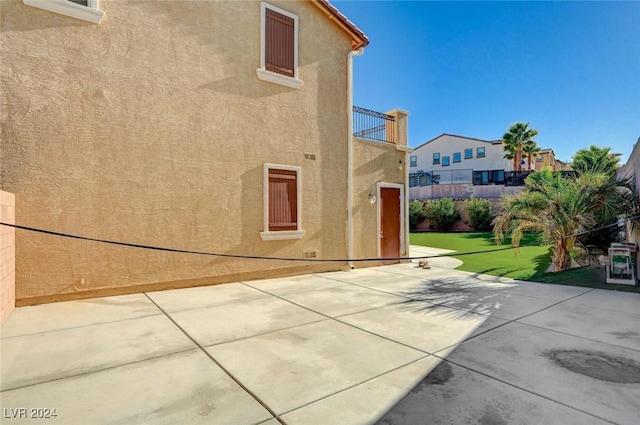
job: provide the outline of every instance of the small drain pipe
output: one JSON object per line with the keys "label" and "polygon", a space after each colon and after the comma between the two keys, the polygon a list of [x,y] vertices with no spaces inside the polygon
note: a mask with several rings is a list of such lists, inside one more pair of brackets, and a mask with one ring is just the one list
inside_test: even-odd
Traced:
{"label": "small drain pipe", "polygon": [[348,256],[349,260],[348,265],[350,269],[354,269],[354,265],[352,260],[353,256],[353,242],[354,238],[353,219],[353,193],[354,189],[353,174],[353,112],[353,57],[362,55],[364,51],[364,47],[354,51],[350,51],[347,56],[347,95],[348,131],[348,189],[348,224]]}

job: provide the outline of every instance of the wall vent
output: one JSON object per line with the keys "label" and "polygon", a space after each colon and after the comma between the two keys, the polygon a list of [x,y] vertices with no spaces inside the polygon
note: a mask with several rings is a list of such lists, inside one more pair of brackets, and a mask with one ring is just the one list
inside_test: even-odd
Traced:
{"label": "wall vent", "polygon": [[304,154],[305,159],[314,160],[315,162],[316,158],[316,155],[314,154]]}
{"label": "wall vent", "polygon": [[316,258],[316,251],[311,251],[309,252],[304,252],[304,257],[305,259],[312,258]]}

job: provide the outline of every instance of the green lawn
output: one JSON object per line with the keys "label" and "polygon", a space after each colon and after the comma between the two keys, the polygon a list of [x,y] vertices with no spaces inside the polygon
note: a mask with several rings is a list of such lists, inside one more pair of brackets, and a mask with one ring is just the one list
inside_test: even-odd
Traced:
{"label": "green lawn", "polygon": [[[558,273],[546,273],[547,269],[551,263],[549,246],[537,246],[536,238],[532,235],[527,235],[521,242],[521,247],[517,249],[511,249],[509,239],[501,246],[495,245],[492,232],[446,233],[429,232],[425,233],[410,233],[410,244],[427,246],[458,251],[453,255],[464,263],[457,269],[466,271],[506,277],[515,279],[551,283],[621,290],[632,292],[640,292],[640,287],[636,287],[624,285],[605,285],[604,268],[586,267]],[[473,254],[463,255],[454,255],[469,252],[478,252]]]}

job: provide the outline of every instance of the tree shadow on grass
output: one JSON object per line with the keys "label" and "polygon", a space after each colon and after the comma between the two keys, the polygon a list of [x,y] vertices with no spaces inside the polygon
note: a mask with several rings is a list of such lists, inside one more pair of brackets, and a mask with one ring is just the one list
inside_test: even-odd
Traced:
{"label": "tree shadow on grass", "polygon": [[546,253],[536,256],[533,260],[536,264],[535,270],[535,274],[529,278],[534,279],[545,274],[551,263],[551,248],[550,246]]}

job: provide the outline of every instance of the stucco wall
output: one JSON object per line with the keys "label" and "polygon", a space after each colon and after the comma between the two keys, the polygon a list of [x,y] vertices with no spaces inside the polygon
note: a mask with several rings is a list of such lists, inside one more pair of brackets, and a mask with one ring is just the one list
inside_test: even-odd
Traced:
{"label": "stucco wall", "polygon": [[[374,258],[378,256],[379,235],[377,229],[378,224],[377,203],[372,204],[369,200],[369,194],[377,195],[378,182],[405,184],[405,153],[396,149],[395,145],[386,143],[367,141],[355,138],[354,143],[354,206],[353,210],[354,218],[354,257],[359,258]],[[378,265],[378,262],[358,262],[353,265],[359,267]],[[402,125],[406,125],[406,119]]]}
{"label": "stucco wall", "polygon": [[[299,90],[259,80],[255,75],[260,63],[260,3],[243,1],[102,1],[100,7],[107,15],[99,26],[23,5],[20,1],[1,1],[2,35],[0,75],[2,86],[2,188],[17,194],[17,221],[22,225],[116,241],[233,254],[303,257],[305,252],[315,252],[318,258],[342,258],[346,257],[347,137],[347,55],[351,46],[349,37],[311,3],[280,1],[269,2],[299,15],[299,77],[305,82]],[[79,293],[118,293],[153,288],[174,287],[343,267],[345,263],[317,264],[246,260],[147,251],[23,232],[18,235],[16,271],[18,301],[26,304],[68,298]],[[302,228],[307,232],[301,240],[262,241],[258,233],[263,230],[263,163],[302,166]],[[315,154],[315,160],[305,159],[305,154]]]}
{"label": "stucco wall", "polygon": [[[618,175],[621,178],[632,178],[639,196],[640,196],[640,137],[634,145],[631,153],[625,165],[619,168]],[[640,246],[640,229],[636,228],[631,237],[631,241],[634,242]],[[638,269],[640,270],[640,257],[639,259]]]}
{"label": "stucco wall", "polygon": [[[12,227],[0,225],[0,324],[4,323],[15,307],[15,229]],[[0,191],[0,222],[11,224],[15,224],[15,195],[4,191]]]}

